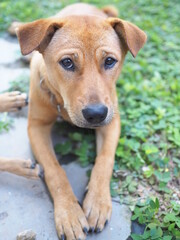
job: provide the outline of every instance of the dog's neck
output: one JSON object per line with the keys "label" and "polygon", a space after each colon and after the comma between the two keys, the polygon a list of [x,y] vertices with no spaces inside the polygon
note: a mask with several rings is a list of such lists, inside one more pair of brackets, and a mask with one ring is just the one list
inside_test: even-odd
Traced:
{"label": "dog's neck", "polygon": [[54,90],[50,84],[48,84],[48,82],[46,78],[42,75],[41,74],[39,84],[41,89],[44,93],[48,95],[49,99],[49,100],[54,108],[56,108],[58,115],[61,119],[61,117],[65,120],[72,124],[73,124],[68,114],[68,113],[64,107],[64,103],[62,98],[60,94],[58,94],[56,90],[55,92]]}
{"label": "dog's neck", "polygon": [[57,115],[70,123],[72,123],[73,124],[71,120],[67,111],[64,106],[64,101],[59,91],[57,91],[57,88],[51,84],[51,82],[48,78],[46,67],[42,55],[38,55],[42,58],[41,61],[39,72],[38,83],[37,83],[42,92],[42,94],[46,95],[46,97],[47,101],[51,104],[53,108],[57,110]]}
{"label": "dog's neck", "polygon": [[57,109],[59,115],[61,115],[61,108],[63,108],[63,103],[60,97],[57,97],[55,93],[54,94],[51,88],[53,87],[49,87],[47,81],[45,81],[45,79],[42,75],[40,78],[40,88],[49,95],[50,101],[53,106]]}

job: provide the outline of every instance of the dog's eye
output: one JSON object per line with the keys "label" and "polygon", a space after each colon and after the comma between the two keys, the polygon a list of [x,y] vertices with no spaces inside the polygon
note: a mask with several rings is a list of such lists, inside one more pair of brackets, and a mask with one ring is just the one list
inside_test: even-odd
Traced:
{"label": "dog's eye", "polygon": [[74,65],[73,61],[69,58],[64,58],[66,59],[62,59],[60,62],[60,65],[66,70],[70,71],[74,71],[75,66]]}
{"label": "dog's eye", "polygon": [[106,58],[104,65],[105,70],[106,69],[110,69],[114,67],[114,66],[117,62],[117,60],[111,57],[107,57],[109,58]]}

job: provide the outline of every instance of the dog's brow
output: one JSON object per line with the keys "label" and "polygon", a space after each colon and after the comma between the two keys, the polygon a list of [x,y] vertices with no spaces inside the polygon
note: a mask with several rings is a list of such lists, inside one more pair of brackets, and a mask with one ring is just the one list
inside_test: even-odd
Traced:
{"label": "dog's brow", "polygon": [[95,50],[97,54],[100,52],[102,52],[103,56],[105,55],[112,54],[116,56],[118,60],[120,57],[121,59],[121,51],[118,52],[114,50],[115,49],[107,46],[100,46],[95,49],[97,50]]}
{"label": "dog's brow", "polygon": [[62,50],[56,55],[58,57],[56,57],[58,61],[62,56],[67,55],[74,55],[75,58],[78,58],[79,57],[79,53],[80,51],[78,47],[78,49],[76,48],[72,48],[68,49],[70,48],[66,49],[66,48]]}

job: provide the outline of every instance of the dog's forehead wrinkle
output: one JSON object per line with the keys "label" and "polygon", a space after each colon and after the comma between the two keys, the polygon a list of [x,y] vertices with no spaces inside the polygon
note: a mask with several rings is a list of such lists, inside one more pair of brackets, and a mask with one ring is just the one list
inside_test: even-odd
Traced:
{"label": "dog's forehead wrinkle", "polygon": [[68,30],[64,30],[63,28],[61,29],[60,29],[55,33],[53,38],[51,42],[52,45],[56,45],[57,47],[59,46],[61,47],[68,46],[68,48],[76,46],[78,47],[82,45],[81,41],[73,34],[72,36],[72,33]]}
{"label": "dog's forehead wrinkle", "polygon": [[98,18],[98,20],[91,17],[87,17],[81,16],[81,17],[69,19],[64,26],[56,31],[52,40],[52,43],[58,44],[58,42],[62,45],[68,45],[70,44],[79,46],[85,44],[88,46],[92,45],[91,47],[95,45],[97,41],[98,44],[103,43],[106,41],[111,43],[113,39],[115,34],[115,33],[111,27],[110,26],[102,25],[102,19],[101,22]]}

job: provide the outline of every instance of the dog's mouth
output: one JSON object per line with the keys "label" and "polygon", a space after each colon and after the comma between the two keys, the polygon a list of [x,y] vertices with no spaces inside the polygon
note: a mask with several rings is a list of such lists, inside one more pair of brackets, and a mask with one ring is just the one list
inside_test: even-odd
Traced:
{"label": "dog's mouth", "polygon": [[80,111],[74,112],[72,108],[66,109],[71,120],[73,124],[79,127],[84,128],[94,129],[102,127],[107,125],[112,121],[114,113],[114,111],[113,107],[108,106],[108,107],[101,104],[91,104],[84,108],[80,109]]}
{"label": "dog's mouth", "polygon": [[84,128],[87,128],[94,129],[108,125],[112,120],[112,117],[109,117],[102,122],[97,124],[93,124],[85,123]]}
{"label": "dog's mouth", "polygon": [[76,121],[77,122],[74,122],[75,125],[81,128],[96,129],[100,127],[101,127],[105,126],[109,124],[110,123],[105,121],[104,123],[96,124],[91,124],[84,122],[84,123]]}
{"label": "dog's mouth", "polygon": [[83,128],[96,129],[107,125],[112,121],[113,117],[113,113],[109,114],[108,115],[103,121],[102,121],[98,123],[90,123],[85,119],[81,117],[76,116],[74,117],[75,116],[70,116],[71,120],[72,120],[73,124],[81,128]]}

